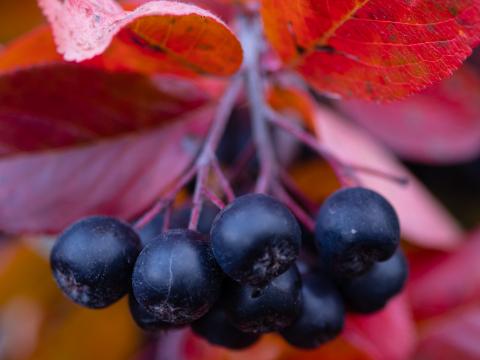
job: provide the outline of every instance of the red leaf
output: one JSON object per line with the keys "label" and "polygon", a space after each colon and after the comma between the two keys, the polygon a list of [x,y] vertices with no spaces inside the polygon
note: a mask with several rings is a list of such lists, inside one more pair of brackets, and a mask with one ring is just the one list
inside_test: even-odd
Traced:
{"label": "red leaf", "polygon": [[381,360],[394,360],[409,359],[415,347],[416,339],[416,330],[410,312],[406,298],[402,296],[398,296],[389,302],[385,309],[372,315],[366,316],[350,316],[347,321],[344,333],[345,338],[358,348],[369,354],[372,359]]}
{"label": "red leaf", "polygon": [[408,185],[404,186],[387,179],[361,172],[357,172],[358,177],[364,185],[379,192],[392,202],[399,215],[403,235],[410,241],[420,246],[437,249],[451,248],[458,245],[461,233],[459,226],[440,204],[418,180],[387,151],[366,133],[352,124],[339,117],[334,113],[324,108],[318,107],[316,117],[316,130],[320,141],[328,148],[331,153],[347,164],[352,164],[382,171],[389,174],[406,177],[409,181]]}
{"label": "red leaf", "polygon": [[219,75],[229,75],[238,69],[242,61],[242,51],[238,40],[225,23],[207,11],[191,5],[168,1],[150,1],[131,11],[124,11],[114,0],[38,0],[52,26],[59,52],[69,61],[84,61],[105,53],[98,61],[108,69],[126,69],[148,73],[160,72],[191,73],[209,73]]}
{"label": "red leaf", "polygon": [[449,360],[453,359],[472,360],[476,360],[480,358],[480,348],[479,344],[480,332],[480,308],[478,303],[471,308],[464,309],[460,312],[456,312],[449,314],[439,319],[429,322],[424,328],[415,358],[425,360]]}
{"label": "red leaf", "polygon": [[443,314],[466,304],[474,302],[479,303],[480,293],[480,253],[480,231],[477,231],[457,252],[447,255],[442,255],[434,257],[427,262],[421,258],[416,261],[412,259],[411,266],[412,270],[409,285],[409,293],[416,319],[424,319]]}
{"label": "red leaf", "polygon": [[386,4],[384,0],[263,0],[262,14],[267,37],[287,66],[296,68],[311,84],[321,91],[336,93],[346,97],[358,97],[368,99],[389,100],[403,98],[449,76],[471,52],[471,48],[480,40],[480,0],[419,0],[415,1],[391,0]]}
{"label": "red leaf", "polygon": [[340,107],[354,119],[398,154],[406,158],[418,161],[443,164],[471,160],[480,154],[480,109],[478,105],[480,101],[480,79],[476,72],[465,66],[451,78],[442,82],[420,94],[411,97],[402,102],[387,104],[377,104],[363,101],[353,100],[339,103]]}
{"label": "red leaf", "polygon": [[155,82],[136,74],[109,74],[79,66],[63,65],[54,67],[36,68],[0,77],[0,182],[0,229],[9,232],[34,232],[57,231],[79,217],[95,213],[109,214],[125,218],[132,217],[151,203],[188,165],[198,144],[195,139],[204,134],[212,113],[199,89],[171,77]]}

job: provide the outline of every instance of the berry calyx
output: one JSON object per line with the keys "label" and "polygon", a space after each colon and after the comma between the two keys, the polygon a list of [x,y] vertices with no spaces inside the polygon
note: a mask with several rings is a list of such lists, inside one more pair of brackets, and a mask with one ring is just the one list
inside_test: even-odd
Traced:
{"label": "berry calyx", "polygon": [[296,347],[307,349],[313,349],[334,338],[340,334],[344,324],[345,311],[341,297],[333,283],[324,274],[316,273],[312,273],[303,278],[302,297],[303,299],[300,314],[294,322],[288,327],[280,332],[287,342]]}
{"label": "berry calyx", "polygon": [[223,307],[219,304],[217,304],[203,317],[195,322],[191,326],[193,331],[199,336],[205,339],[211,344],[234,350],[239,350],[247,348],[257,342],[260,337],[259,335],[244,333],[233,326],[228,319]]}
{"label": "berry calyx", "polygon": [[363,313],[371,313],[381,310],[391,298],[398,294],[404,288],[408,273],[408,267],[406,259],[402,251],[398,250],[391,258],[385,261],[375,263],[373,267],[366,273],[360,276],[340,282],[340,288],[343,298],[348,309],[354,312]]}
{"label": "berry calyx", "polygon": [[133,292],[137,301],[156,317],[160,320],[171,324],[180,325],[190,323],[198,319],[205,314],[216,301],[219,295],[223,276],[212,254],[206,236],[199,233],[185,229],[175,229],[162,234],[159,238],[152,240],[141,252],[135,265],[132,280]]}
{"label": "berry calyx", "polygon": [[51,268],[57,284],[66,295],[75,302],[88,308],[103,308],[110,305],[118,300],[127,293],[130,287],[130,279],[135,260],[139,253],[140,241],[137,234],[128,224],[113,218],[104,216],[93,216],[79,221],[70,226],[60,235],[51,252],[50,259]]}
{"label": "berry calyx", "polygon": [[344,277],[353,277],[364,273],[370,269],[375,262],[386,260],[394,254],[399,244],[400,238],[400,229],[398,217],[393,207],[382,195],[365,188],[357,187],[340,190],[331,195],[322,206],[317,217],[315,233],[316,242],[323,263],[334,275]]}
{"label": "berry calyx", "polygon": [[258,334],[281,330],[291,324],[298,315],[302,304],[301,297],[301,278],[297,268],[294,264],[289,270],[272,280],[269,284],[262,288],[253,287],[248,285],[242,285],[233,281],[226,287],[225,298],[225,306],[227,314],[234,325],[243,332],[254,333]]}
{"label": "berry calyx", "polygon": [[294,262],[299,252],[301,241],[301,231],[296,219],[284,205],[272,197],[261,194],[249,194],[237,198],[218,214],[212,226],[211,235],[212,249],[218,263],[225,273],[238,282],[258,286],[265,285],[275,277],[286,271]]}

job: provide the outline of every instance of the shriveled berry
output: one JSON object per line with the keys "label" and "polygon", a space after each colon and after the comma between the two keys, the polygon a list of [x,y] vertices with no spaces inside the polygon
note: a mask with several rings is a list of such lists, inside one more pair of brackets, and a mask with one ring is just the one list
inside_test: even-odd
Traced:
{"label": "shriveled berry", "polygon": [[58,285],[65,294],[75,302],[88,308],[102,308],[110,305],[127,293],[130,287],[130,279],[134,264],[140,250],[140,241],[138,235],[129,225],[114,218],[103,216],[94,216],[77,221],[62,233],[53,247],[50,257],[51,270]]}
{"label": "shriveled berry", "polygon": [[248,194],[238,198],[217,215],[212,227],[211,234],[212,249],[216,259],[223,271],[236,281],[256,286],[266,285],[270,280],[286,271],[294,262],[299,252],[301,241],[301,231],[296,219],[286,207],[274,198],[261,194]]}
{"label": "shriveled berry", "polygon": [[342,300],[334,284],[325,275],[318,273],[308,275],[303,279],[302,296],[303,300],[300,314],[291,326],[281,331],[282,336],[292,345],[300,348],[309,349],[315,348],[339,335],[343,327],[344,323],[345,312]]}
{"label": "shriveled berry", "polygon": [[400,231],[399,220],[394,209],[386,199],[374,191],[364,188],[357,187],[344,189],[336,192],[327,199],[320,209],[316,223],[316,243],[320,253],[321,259],[328,269],[336,276],[357,276],[369,270],[375,262],[386,260],[394,254],[399,244],[400,238]]}
{"label": "shriveled berry", "polygon": [[129,298],[129,309],[132,317],[136,324],[142,329],[149,332],[164,331],[173,329],[175,327],[171,325],[156,318],[154,314],[148,311],[141,305],[137,302],[133,294],[131,292]]}
{"label": "shriveled berry", "polygon": [[408,275],[408,266],[403,251],[399,250],[389,259],[382,262],[378,262],[366,273],[358,277],[344,280],[340,284],[340,289],[346,305],[349,310],[360,313],[370,313],[375,312],[383,308],[389,300],[400,292],[404,286]]}
{"label": "shriveled berry", "polygon": [[136,262],[132,279],[133,291],[137,301],[160,320],[177,325],[190,323],[204,315],[216,301],[219,295],[223,276],[211,252],[207,237],[196,232],[185,229],[175,229],[167,232],[152,241],[143,249]]}
{"label": "shriveled berry", "polygon": [[247,348],[254,344],[260,337],[259,335],[245,333],[240,331],[230,323],[223,308],[220,304],[217,304],[203,317],[192,324],[192,330],[199,336],[203,338],[212,344],[234,350],[239,350]]}
{"label": "shriveled berry", "polygon": [[239,329],[244,332],[260,334],[279,330],[284,328],[291,324],[299,314],[301,306],[301,278],[297,268],[294,264],[289,270],[272,280],[269,284],[262,288],[253,287],[248,285],[242,285],[232,280],[226,288],[225,295],[225,306],[228,315],[233,324]]}

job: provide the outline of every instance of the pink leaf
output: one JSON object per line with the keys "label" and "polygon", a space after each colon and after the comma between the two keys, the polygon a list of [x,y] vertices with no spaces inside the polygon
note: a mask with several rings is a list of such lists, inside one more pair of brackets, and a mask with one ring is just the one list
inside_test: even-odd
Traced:
{"label": "pink leaf", "polygon": [[412,272],[409,284],[409,293],[416,318],[421,319],[429,318],[440,315],[466,304],[477,302],[480,297],[480,230],[470,236],[465,244],[455,253],[436,256],[428,262],[422,259],[412,261]]}
{"label": "pink leaf", "polygon": [[453,359],[472,360],[476,360],[480,358],[480,348],[479,344],[480,332],[480,307],[478,303],[470,308],[463,309],[462,311],[449,314],[439,319],[433,320],[424,325],[415,358],[425,360],[449,360]]}
{"label": "pink leaf", "polygon": [[362,101],[347,101],[339,103],[341,109],[401,156],[414,160],[442,164],[470,160],[474,158],[480,154],[480,109],[478,105],[480,101],[480,77],[471,69],[464,67],[452,77],[418,95],[413,96],[403,101],[389,104],[379,104]]}
{"label": "pink leaf", "polygon": [[396,360],[409,359],[414,349],[416,340],[416,331],[405,296],[398,296],[389,302],[387,306],[381,311],[372,315],[366,316],[350,316],[347,321],[344,333],[344,337],[354,345],[368,354],[375,360]]}
{"label": "pink leaf", "polygon": [[387,179],[358,172],[358,176],[364,185],[377,191],[390,200],[399,214],[403,235],[411,242],[421,246],[439,249],[445,249],[454,247],[458,245],[461,231],[457,223],[419,181],[386,150],[367,134],[356,126],[344,120],[325,108],[318,108],[315,122],[316,130],[320,140],[329,150],[333,154],[346,163],[363,166],[400,176],[410,179],[408,185],[402,186]]}

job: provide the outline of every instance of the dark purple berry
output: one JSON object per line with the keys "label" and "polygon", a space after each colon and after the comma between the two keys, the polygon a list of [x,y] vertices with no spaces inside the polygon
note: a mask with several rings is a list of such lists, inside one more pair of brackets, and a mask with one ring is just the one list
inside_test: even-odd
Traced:
{"label": "dark purple berry", "polygon": [[240,331],[230,323],[222,306],[217,304],[203,317],[192,324],[192,330],[199,336],[203,338],[212,344],[234,350],[239,350],[247,348],[254,344],[260,337],[259,335],[245,333]]}
{"label": "dark purple berry", "polygon": [[399,244],[400,238],[400,231],[399,220],[394,209],[386,199],[374,191],[358,187],[344,189],[336,192],[328,198],[322,206],[317,217],[315,237],[322,261],[333,275],[345,277],[359,275],[369,270],[375,262],[385,260],[394,254]]}
{"label": "dark purple berry", "polygon": [[228,315],[233,324],[239,329],[244,332],[260,334],[279,330],[284,328],[291,324],[298,315],[301,307],[301,279],[297,268],[294,264],[290,269],[271,281],[269,284],[262,288],[253,287],[248,285],[242,285],[233,281],[226,287],[225,298],[225,306]]}
{"label": "dark purple berry", "polygon": [[180,325],[190,323],[198,319],[205,314],[216,301],[219,295],[223,276],[213,256],[206,236],[186,229],[177,229],[168,231],[152,241],[143,249],[136,262],[132,281],[134,294],[137,301],[160,320],[171,324]]}
{"label": "dark purple berry", "polygon": [[156,318],[154,314],[148,311],[141,305],[137,302],[133,294],[129,294],[129,307],[131,315],[136,324],[142,329],[149,332],[164,331],[170,330],[176,328],[172,325],[162,321]]}
{"label": "dark purple berry", "polygon": [[129,291],[131,275],[135,261],[139,253],[140,241],[135,231],[127,224],[111,217],[99,216],[94,216],[77,221],[62,233],[53,247],[50,257],[51,268],[57,284],[65,294],[75,302],[88,308],[103,308],[117,301]]}
{"label": "dark purple berry", "polygon": [[211,239],[213,252],[218,263],[225,273],[238,282],[249,284],[254,286],[267,284],[270,280],[286,271],[294,262],[299,252],[301,241],[301,232],[296,219],[286,207],[274,198],[261,194],[248,194],[238,198],[219,213],[213,224],[211,232]]}
{"label": "dark purple berry", "polygon": [[346,305],[349,310],[360,313],[371,313],[382,309],[390,299],[399,293],[404,288],[408,273],[408,264],[402,251],[398,250],[391,258],[385,261],[375,263],[373,267],[366,273],[358,277],[344,280],[340,282],[340,289]]}
{"label": "dark purple berry", "polygon": [[344,323],[345,312],[342,300],[335,286],[327,277],[319,273],[307,275],[303,280],[302,295],[302,306],[300,314],[294,322],[287,328],[281,331],[282,336],[293,346],[306,349],[313,349],[331,340],[341,333]]}

